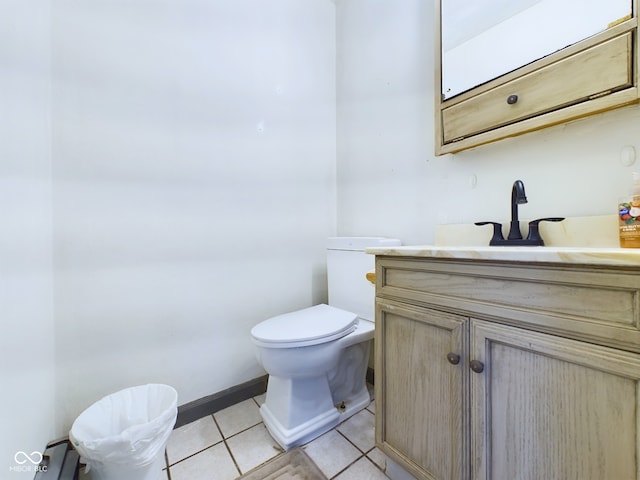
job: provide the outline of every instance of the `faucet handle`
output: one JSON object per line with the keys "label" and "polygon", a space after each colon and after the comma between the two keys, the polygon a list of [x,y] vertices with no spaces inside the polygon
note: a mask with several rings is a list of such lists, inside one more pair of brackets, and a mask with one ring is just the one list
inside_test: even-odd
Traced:
{"label": "faucet handle", "polygon": [[564,217],[548,217],[534,220],[529,223],[529,230],[528,235],[526,240],[531,242],[535,242],[535,244],[540,246],[544,246],[544,241],[540,235],[539,228],[539,223],[544,221],[553,222],[559,222],[564,220]]}
{"label": "faucet handle", "polygon": [[475,226],[493,225],[493,235],[490,241],[489,245],[492,246],[498,244],[498,242],[505,242],[502,231],[502,224],[496,222],[486,221],[484,222],[475,222]]}

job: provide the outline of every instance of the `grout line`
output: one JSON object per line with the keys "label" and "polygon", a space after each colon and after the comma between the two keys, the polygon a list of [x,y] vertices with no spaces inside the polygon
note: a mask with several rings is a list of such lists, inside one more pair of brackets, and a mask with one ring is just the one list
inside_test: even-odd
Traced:
{"label": "grout line", "polygon": [[[390,478],[386,476],[386,471],[381,468],[378,464],[366,455],[365,454],[365,458],[375,467],[385,475],[385,477]],[[371,452],[373,450],[372,448]]]}
{"label": "grout line", "polygon": [[[167,468],[171,466],[175,465],[204,451],[222,442],[226,442],[226,440],[234,437],[246,431],[259,425],[264,422],[262,420],[258,421],[255,425],[251,425],[244,429],[227,436],[222,430],[218,422],[215,417],[215,413],[206,415],[197,420],[201,420],[207,417],[211,417],[217,429],[220,434],[221,440],[205,447],[197,451],[177,460],[172,463],[170,463],[166,449],[165,450],[165,462]],[[260,405],[254,396],[250,398],[260,407]]]}
{"label": "grout line", "polygon": [[386,476],[386,472],[374,461],[367,455],[372,452],[377,447],[375,445],[371,448],[365,452],[360,448],[344,434],[338,430],[339,425],[333,428],[339,434],[358,450],[362,455],[355,460],[344,469],[337,473],[336,476],[343,472],[360,460],[363,457],[367,458],[372,464]]}
{"label": "grout line", "polygon": [[261,421],[248,427],[244,429],[227,436],[222,435],[224,441],[235,437],[245,432],[262,424],[264,423]]}
{"label": "grout line", "polygon": [[343,473],[356,463],[365,456],[361,454],[360,456],[356,458],[353,462],[349,464],[344,468],[335,474],[334,476],[330,477],[330,479],[333,479],[337,477]]}
{"label": "grout line", "polygon": [[[248,472],[242,472],[234,457],[231,447],[228,445],[227,440],[231,439],[247,431],[260,425],[265,425],[262,421],[234,434],[227,437],[223,436],[223,440],[227,449],[233,460],[236,467],[241,473],[241,476]],[[270,458],[266,460],[261,464],[251,468],[257,468],[274,459],[287,452],[279,449],[279,445],[277,451],[278,452],[275,456]]]}
{"label": "grout line", "polygon": [[[165,450],[167,468],[173,466],[197,455],[215,446],[224,441],[224,437],[217,424],[216,424],[212,414],[206,416],[211,416],[222,439],[222,440],[211,444],[207,446],[176,461],[171,464],[170,463],[166,449]],[[201,418],[207,418],[206,417]]]}
{"label": "grout line", "polygon": [[352,441],[344,434],[337,429],[337,427],[336,426],[335,431],[339,434],[353,446],[362,454],[364,454],[366,453],[361,449]]}
{"label": "grout line", "polygon": [[[260,425],[265,423],[261,420],[263,419],[260,420],[255,424],[249,426],[245,428],[244,429],[234,433],[227,436],[224,433],[220,427],[217,420],[216,421],[215,415],[212,415],[214,422],[220,433],[222,437],[224,442],[226,443],[226,440],[230,439]],[[257,405],[257,400],[256,403]]]}
{"label": "grout line", "polygon": [[[224,444],[226,449],[230,456],[232,461],[238,472],[241,477],[243,474],[232,452],[230,447],[227,442],[227,439],[221,429],[216,418],[212,415],[214,423],[220,432],[223,439],[222,441]],[[230,437],[229,438],[233,437],[233,435]]]}
{"label": "grout line", "polygon": [[360,454],[356,459],[334,475],[331,479],[335,478],[347,470],[365,456],[367,455],[353,442],[344,434],[338,430],[340,424],[333,428],[341,436],[349,443],[356,448],[356,449]]}
{"label": "grout line", "polygon": [[220,441],[212,444],[195,452],[184,457],[170,465],[167,465],[167,468],[172,467],[205,451],[210,449],[215,446],[218,445],[224,441],[225,440]]}
{"label": "grout line", "polygon": [[166,447],[164,453],[165,461],[167,476],[168,480],[172,480],[172,477],[169,466],[169,462],[168,455]]}
{"label": "grout line", "polygon": [[[263,423],[262,421],[261,421],[242,430],[227,436],[225,434],[222,430],[214,414],[209,414],[213,421],[221,437],[221,440],[205,447],[178,460],[171,464],[169,462],[168,455],[165,448],[165,459],[167,470],[168,472],[170,467],[176,465],[201,453],[223,442],[231,458],[236,468],[240,475],[244,475],[243,474],[236,460],[230,447],[226,441]],[[252,398],[255,403],[259,405],[253,396]],[[169,480],[173,480],[170,477]]]}
{"label": "grout line", "polygon": [[[245,428],[244,429],[234,433],[227,436],[222,430],[216,419],[215,414],[211,414],[212,417],[221,435],[224,440],[231,438],[259,425],[264,423],[261,417],[258,422]],[[252,398],[259,408],[259,405],[253,396]],[[215,412],[218,413],[220,412]]]}
{"label": "grout line", "polygon": [[[204,451],[222,442],[227,450],[240,476],[244,475],[237,462],[231,448],[226,441],[265,422],[261,421],[242,430],[234,433],[226,437],[213,413],[210,415],[222,438],[221,442],[217,442],[199,451],[189,455],[177,461],[170,465],[167,452],[165,449],[165,460],[168,480],[172,480],[170,467],[175,465]],[[364,457],[386,476],[385,472],[375,461],[368,457],[368,454],[375,450],[375,444],[371,449],[364,451],[360,448],[344,434],[338,430],[339,424],[332,428],[350,444],[355,447],[360,454],[356,459],[330,478],[334,479],[343,473]],[[259,408],[260,404],[255,397],[250,397]],[[368,409],[368,405],[365,409],[368,413],[375,416],[375,413]],[[284,452],[280,452],[274,457],[266,461],[273,460]]]}

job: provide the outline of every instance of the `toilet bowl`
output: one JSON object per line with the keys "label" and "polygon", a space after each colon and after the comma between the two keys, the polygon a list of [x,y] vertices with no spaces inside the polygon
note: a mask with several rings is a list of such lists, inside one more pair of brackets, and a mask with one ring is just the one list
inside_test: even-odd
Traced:
{"label": "toilet bowl", "polygon": [[[321,304],[270,319],[252,328],[252,335],[259,361],[269,374],[269,379],[266,399],[260,409],[261,414],[269,432],[283,448],[288,449],[307,442],[332,428],[337,424],[368,405],[370,400],[365,381],[369,344],[374,332],[373,323],[359,320],[356,314]],[[304,326],[316,327],[314,333],[307,337],[299,336]],[[299,329],[297,335],[283,328],[288,324]],[[318,327],[327,327],[323,332]]]}
{"label": "toilet bowl", "polygon": [[274,317],[257,324],[251,331],[258,360],[269,375],[266,398],[260,411],[268,431],[285,450],[311,441],[364,408],[371,402],[365,379],[368,365],[370,344],[374,334],[373,312],[374,288],[365,278],[365,274],[373,268],[373,257],[364,253],[364,247],[379,245],[399,245],[400,241],[373,237],[335,237],[329,240],[328,261],[329,305],[321,304]]}

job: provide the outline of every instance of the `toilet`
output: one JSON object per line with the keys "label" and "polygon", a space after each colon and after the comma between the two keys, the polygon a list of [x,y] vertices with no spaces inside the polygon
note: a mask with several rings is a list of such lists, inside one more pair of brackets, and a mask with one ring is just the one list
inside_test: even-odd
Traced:
{"label": "toilet", "polygon": [[374,256],[365,253],[364,248],[401,245],[399,240],[377,237],[333,237],[328,240],[327,255],[328,302],[270,318],[254,326],[251,332],[258,360],[269,375],[266,399],[260,409],[265,425],[272,436],[285,450],[306,443],[324,433],[367,406],[371,402],[365,379],[369,360],[369,346],[374,333],[374,287],[364,276],[374,269]]}

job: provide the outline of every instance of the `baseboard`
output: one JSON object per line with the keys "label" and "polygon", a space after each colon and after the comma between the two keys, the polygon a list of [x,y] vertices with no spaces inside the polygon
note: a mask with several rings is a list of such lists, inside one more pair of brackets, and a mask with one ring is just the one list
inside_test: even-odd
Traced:
{"label": "baseboard", "polygon": [[207,396],[179,406],[175,428],[182,426],[214,413],[235,404],[266,392],[268,376],[263,376],[229,388],[220,392]]}
{"label": "baseboard", "polygon": [[[193,401],[178,407],[178,411],[177,420],[174,428],[177,428],[219,411],[235,404],[266,392],[268,380],[268,375],[265,375],[222,391]],[[367,368],[366,379],[368,383],[374,384],[374,370],[371,368]]]}
{"label": "baseboard", "polygon": [[[207,396],[179,406],[178,407],[177,419],[174,428],[177,428],[219,411],[230,406],[266,392],[268,380],[268,375],[264,375],[214,394]],[[368,383],[374,384],[374,370],[371,368],[367,368],[366,379]],[[47,446],[51,447],[64,442],[68,442],[68,436],[49,442]]]}

